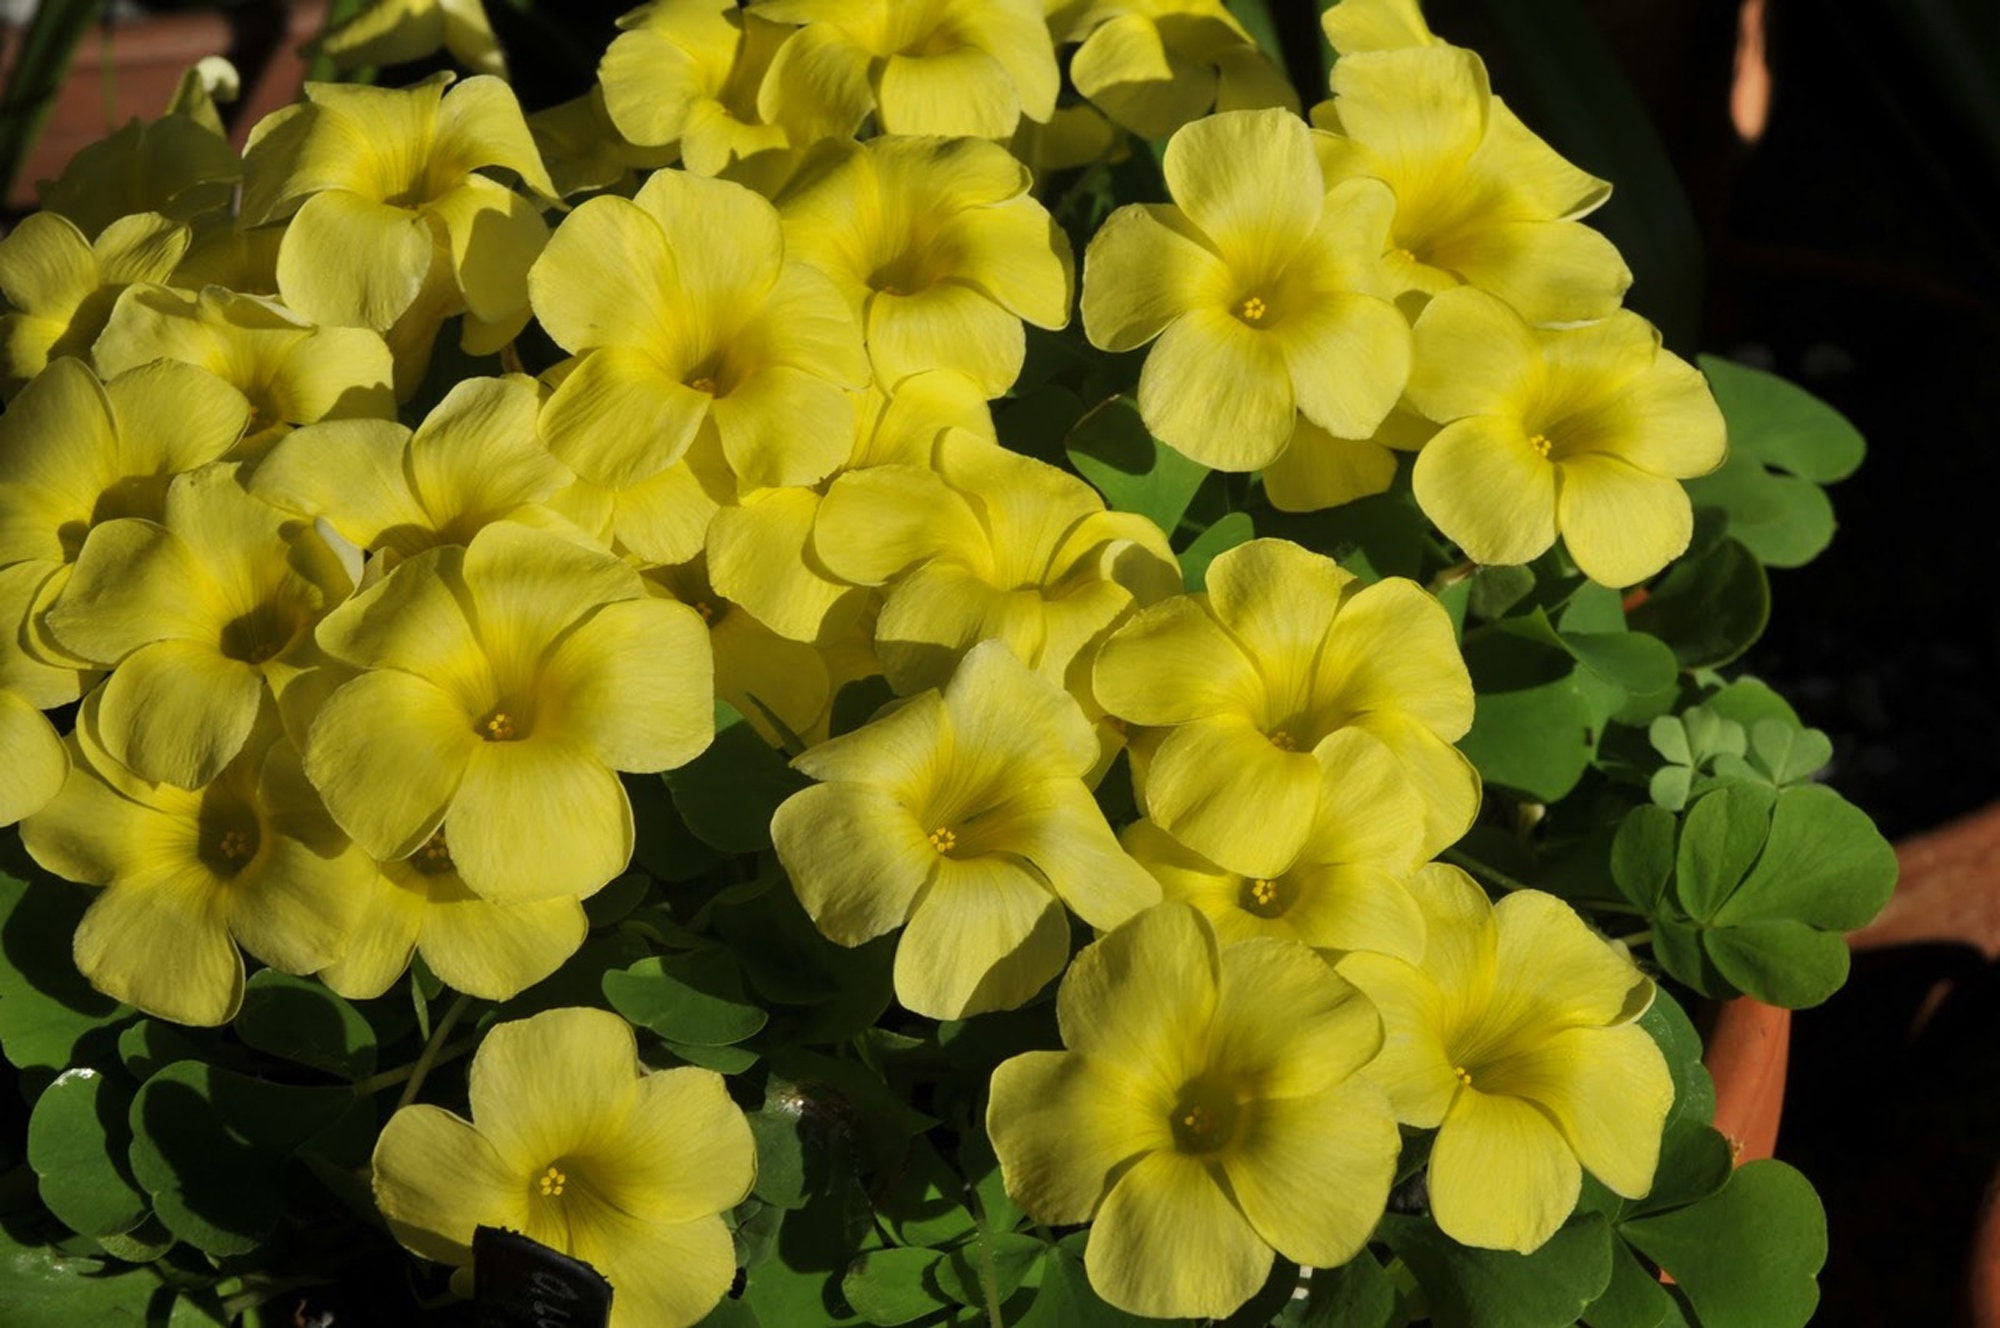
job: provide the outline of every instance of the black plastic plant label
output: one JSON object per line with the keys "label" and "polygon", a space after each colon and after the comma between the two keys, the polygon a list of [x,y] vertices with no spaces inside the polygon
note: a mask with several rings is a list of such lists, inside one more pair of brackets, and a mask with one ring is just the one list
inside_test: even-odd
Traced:
{"label": "black plastic plant label", "polygon": [[613,1288],[593,1267],[517,1233],[483,1226],[477,1228],[473,1245],[476,1319],[478,1328],[607,1328]]}

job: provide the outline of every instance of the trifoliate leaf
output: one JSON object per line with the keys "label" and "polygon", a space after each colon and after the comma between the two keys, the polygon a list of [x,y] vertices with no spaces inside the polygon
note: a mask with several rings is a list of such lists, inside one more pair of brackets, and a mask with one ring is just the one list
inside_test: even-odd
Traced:
{"label": "trifoliate leaf", "polygon": [[1622,1234],[1633,1245],[1670,1274],[1696,1310],[1703,1328],[1798,1328],[1808,1322],[1818,1301],[1817,1275],[1827,1256],[1825,1213],[1809,1182],[1793,1168],[1778,1161],[1757,1161],[1739,1167],[1721,1190],[1700,1202],[1670,1212],[1623,1223]]}
{"label": "trifoliate leaf", "polygon": [[1727,513],[1730,533],[1769,566],[1799,567],[1815,558],[1830,542],[1834,528],[1832,506],[1820,486],[1848,477],[1866,455],[1863,437],[1842,414],[1802,389],[1772,374],[1706,355],[1700,361],[1727,421],[1731,453],[1720,471],[1687,483],[1690,497],[1696,505],[1718,507]]}
{"label": "trifoliate leaf", "polygon": [[1142,514],[1171,536],[1210,470],[1157,441],[1147,430],[1132,399],[1122,396],[1109,399],[1083,416],[1069,431],[1064,444],[1070,463],[1081,476],[1095,486],[1112,509]]}

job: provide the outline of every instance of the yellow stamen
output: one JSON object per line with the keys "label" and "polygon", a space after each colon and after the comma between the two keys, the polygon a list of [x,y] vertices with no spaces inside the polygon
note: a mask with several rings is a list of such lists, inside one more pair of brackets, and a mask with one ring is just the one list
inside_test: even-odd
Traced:
{"label": "yellow stamen", "polygon": [[1530,445],[1539,456],[1546,459],[1551,455],[1552,441],[1545,435],[1537,433],[1529,438]]}
{"label": "yellow stamen", "polygon": [[1453,1066],[1454,1075],[1462,1085],[1468,1087],[1472,1087],[1472,1078],[1470,1072],[1462,1066]]}
{"label": "yellow stamen", "polygon": [[705,600],[697,600],[692,606],[706,623],[713,624],[716,616],[716,612],[713,606]]}
{"label": "yellow stamen", "polygon": [[1282,751],[1296,751],[1294,740],[1286,730],[1275,730],[1268,735],[1268,739],[1272,746]]}
{"label": "yellow stamen", "polygon": [[1414,263],[1418,261],[1412,251],[1405,247],[1396,247],[1391,250],[1389,256],[1400,259],[1407,262]]}
{"label": "yellow stamen", "polygon": [[1278,891],[1275,883],[1268,879],[1258,878],[1252,883],[1251,890],[1252,897],[1260,905],[1268,906],[1276,899]]}
{"label": "yellow stamen", "polygon": [[562,1195],[567,1181],[567,1176],[554,1165],[550,1165],[539,1179],[538,1186],[540,1194],[551,1197]]}
{"label": "yellow stamen", "polygon": [[239,863],[245,861],[253,855],[256,845],[254,837],[250,833],[240,830],[229,830],[222,835],[218,847],[220,853],[227,861]]}
{"label": "yellow stamen", "polygon": [[488,741],[512,741],[518,736],[514,719],[504,711],[495,711],[481,724],[481,730]]}
{"label": "yellow stamen", "polygon": [[1257,296],[1252,296],[1245,299],[1240,309],[1240,315],[1243,320],[1249,322],[1259,322],[1268,314],[1268,307],[1263,299]]}
{"label": "yellow stamen", "polygon": [[687,384],[694,390],[708,394],[713,395],[716,389],[716,382],[712,377],[702,376],[692,380]]}
{"label": "yellow stamen", "polygon": [[955,833],[949,828],[941,826],[931,831],[928,837],[930,844],[939,854],[948,854],[955,849],[957,842]]}

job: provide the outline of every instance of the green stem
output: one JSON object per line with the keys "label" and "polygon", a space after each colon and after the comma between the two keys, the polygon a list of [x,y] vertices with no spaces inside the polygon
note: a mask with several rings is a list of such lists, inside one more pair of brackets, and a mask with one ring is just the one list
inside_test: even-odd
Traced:
{"label": "green stem", "polygon": [[[420,1062],[414,1062],[356,1081],[353,1087],[358,1096],[368,1096],[408,1080],[417,1072]],[[476,1033],[442,1049],[432,1062],[432,1067],[455,1060],[473,1051],[481,1039]]]}
{"label": "green stem", "polygon": [[468,995],[460,994],[435,1026],[418,1059],[411,1068],[410,1077],[397,1103],[397,1111],[409,1105],[415,1098],[428,1074],[438,1061],[442,1050],[444,1037],[469,1008],[473,998]]}
{"label": "green stem", "polygon": [[1439,855],[1439,859],[1459,867],[1510,893],[1533,888],[1525,883],[1500,871],[1457,848],[1446,848]]}
{"label": "green stem", "polygon": [[1653,933],[1651,929],[1646,929],[1617,938],[1629,948],[1633,948],[1650,945],[1653,938]]}

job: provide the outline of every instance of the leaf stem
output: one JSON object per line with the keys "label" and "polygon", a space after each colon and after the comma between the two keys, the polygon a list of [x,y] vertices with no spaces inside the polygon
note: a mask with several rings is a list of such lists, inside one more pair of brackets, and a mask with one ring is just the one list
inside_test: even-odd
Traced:
{"label": "leaf stem", "polygon": [[1519,880],[1506,874],[1457,848],[1442,849],[1439,859],[1461,868],[1510,893],[1534,888]]}
{"label": "leaf stem", "polygon": [[459,994],[436,1025],[417,1060],[411,1068],[410,1076],[396,1106],[397,1111],[409,1105],[415,1098],[428,1074],[439,1061],[445,1036],[465,1014],[472,1002],[472,996]]}
{"label": "leaf stem", "polygon": [[[360,1096],[368,1096],[410,1079],[417,1071],[419,1062],[414,1062],[356,1081],[353,1086],[354,1090]],[[447,1063],[473,1051],[480,1040],[480,1035],[474,1034],[442,1048],[432,1062],[433,1066]]]}
{"label": "leaf stem", "polygon": [[1629,948],[1633,948],[1650,945],[1653,938],[1653,933],[1651,929],[1645,929],[1637,932],[1617,937],[1617,939]]}

